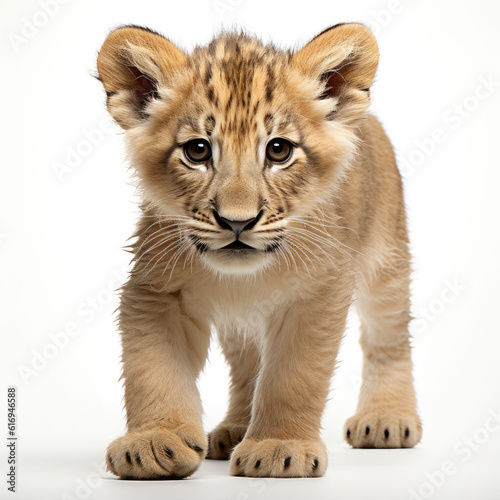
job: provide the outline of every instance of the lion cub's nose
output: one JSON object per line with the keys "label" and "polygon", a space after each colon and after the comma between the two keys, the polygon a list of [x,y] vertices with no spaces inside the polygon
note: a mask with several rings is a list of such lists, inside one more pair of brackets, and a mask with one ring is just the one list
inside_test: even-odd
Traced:
{"label": "lion cub's nose", "polygon": [[258,213],[255,217],[245,220],[233,220],[220,216],[218,212],[214,210],[214,216],[219,225],[223,228],[232,230],[238,238],[242,231],[247,230],[253,228],[260,218],[262,214],[262,211]]}

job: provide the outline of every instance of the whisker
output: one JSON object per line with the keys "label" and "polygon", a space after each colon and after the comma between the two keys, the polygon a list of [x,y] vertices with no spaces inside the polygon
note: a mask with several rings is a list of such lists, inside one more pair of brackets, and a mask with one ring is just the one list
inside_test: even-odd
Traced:
{"label": "whisker", "polygon": [[[335,269],[339,269],[338,268],[336,264],[333,260],[331,256],[324,250],[324,248],[315,241],[310,238],[306,237],[308,242],[309,242],[316,246],[330,261],[335,268]],[[322,263],[324,266],[324,261],[318,256],[312,253],[311,249],[309,249],[306,245],[305,246],[303,241],[301,241],[301,242],[305,249],[307,249],[315,258],[319,259]],[[289,236],[292,240],[294,238],[293,237],[290,233]],[[296,235],[297,237],[300,235]],[[297,241],[296,238],[295,241]]]}
{"label": "whisker", "polygon": [[172,277],[175,267],[179,259],[184,252],[192,243],[189,239],[188,237],[180,249],[179,248],[169,261],[165,267],[163,273],[162,271],[162,276],[163,276],[169,265],[172,260],[177,255],[172,266],[172,267],[168,281],[170,281]]}
{"label": "whisker", "polygon": [[[315,233],[310,230],[303,228],[294,228],[290,227],[291,230],[297,230],[302,232],[306,234],[306,238],[314,239],[320,243],[323,243],[331,246],[335,248],[349,257],[355,259],[351,254],[341,247],[344,247],[360,255],[364,255],[357,250],[352,248],[345,244],[338,241],[335,237],[328,233],[320,231],[317,231],[325,235],[326,237],[320,235]],[[335,241],[330,241],[330,239],[333,240]]]}
{"label": "whisker", "polygon": [[156,257],[158,257],[154,265],[153,266],[144,276],[145,277],[152,271],[168,252],[172,250],[176,245],[181,245],[180,241],[176,241],[172,243],[165,249],[158,254],[152,257],[148,262],[144,268],[145,271],[149,265],[155,258]]}
{"label": "whisker", "polygon": [[179,229],[177,227],[175,228],[161,228],[150,235],[145,239],[137,250],[136,253],[138,253],[147,242],[151,240],[151,241],[156,239],[161,236],[168,236],[160,234],[156,236],[155,235],[160,232],[164,230],[166,230],[168,234],[174,231]]}
{"label": "whisker", "polygon": [[137,260],[141,260],[143,256],[152,251],[156,248],[160,246],[173,240],[178,239],[179,235],[177,234],[169,234],[171,235],[166,235],[163,239],[158,242],[153,246],[146,249],[137,259]]}
{"label": "whisker", "polygon": [[280,247],[283,251],[284,255],[289,255],[291,260],[295,266],[296,271],[298,274],[298,267],[295,256],[294,255],[290,247],[289,242],[283,240],[281,241],[280,242]]}
{"label": "whisker", "polygon": [[[313,262],[309,257],[302,246],[303,245],[300,245],[298,241],[293,238],[288,239],[288,243],[292,245],[295,249],[300,251],[309,261],[313,267],[315,272],[317,272],[317,270]],[[296,251],[295,255],[300,259],[309,275],[311,277],[310,273],[309,268],[305,262]]]}

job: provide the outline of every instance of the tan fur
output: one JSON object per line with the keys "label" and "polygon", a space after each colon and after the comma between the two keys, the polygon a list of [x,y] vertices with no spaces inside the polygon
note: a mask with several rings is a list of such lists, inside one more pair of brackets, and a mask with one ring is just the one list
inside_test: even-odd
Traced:
{"label": "tan fur", "polygon": [[[128,432],[109,446],[106,458],[109,470],[123,478],[184,477],[194,472],[206,454],[209,458],[231,458],[230,474],[250,476],[305,477],[324,475],[327,465],[326,449],[319,436],[321,420],[349,307],[355,302],[362,320],[363,380],[357,413],[345,425],[346,440],[354,447],[408,447],[420,442],[421,430],[413,388],[409,336],[409,254],[401,183],[391,146],[379,122],[367,112],[369,96],[378,61],[378,49],[372,34],[360,24],[345,24],[325,31],[296,53],[283,52],[242,34],[223,34],[206,47],[187,55],[157,33],[135,27],[120,28],[111,33],[100,51],[97,69],[107,93],[108,110],[126,130],[126,142],[144,203],[134,245],[134,268],[123,289],[120,313]],[[202,426],[201,407],[196,381],[207,357],[211,327],[215,326],[231,371],[230,405],[225,419],[206,439]],[[281,136],[296,145],[287,168],[271,163],[264,156],[268,140]],[[241,233],[240,239],[256,251],[221,249],[235,240],[234,233],[218,224],[213,211],[234,222],[259,218],[254,227]],[[200,167],[188,164],[181,144],[200,138],[210,142],[213,157]]]}

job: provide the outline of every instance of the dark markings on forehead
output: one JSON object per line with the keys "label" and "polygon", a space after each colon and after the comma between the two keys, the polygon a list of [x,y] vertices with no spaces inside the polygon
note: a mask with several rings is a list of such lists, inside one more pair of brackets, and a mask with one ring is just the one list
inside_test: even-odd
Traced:
{"label": "dark markings on forehead", "polygon": [[264,118],[264,124],[267,134],[270,135],[272,131],[273,127],[273,115],[269,114],[265,114],[267,115]]}
{"label": "dark markings on forehead", "polygon": [[247,136],[249,129],[249,127],[248,120],[244,119],[246,120],[242,120],[240,124],[240,133],[241,133],[243,137]]}
{"label": "dark markings on forehead", "polygon": [[[265,45],[243,34],[234,33],[221,36],[210,42],[207,48],[197,48],[190,59],[197,74],[197,79],[203,87],[207,99],[213,106],[215,116],[217,116],[218,128],[221,134],[229,133],[239,136],[246,136],[258,130],[258,112],[263,106],[271,105],[276,95],[277,79],[280,75],[280,66],[290,58],[290,53],[280,51],[271,45]],[[274,125],[272,115],[267,115],[266,120],[266,128],[269,135]],[[257,70],[262,76],[257,81],[254,77]]]}
{"label": "dark markings on forehead", "polygon": [[230,69],[229,69],[231,66],[229,62],[230,61],[223,61],[223,67],[225,67],[225,75],[226,83],[228,87],[231,87],[231,78]]}
{"label": "dark markings on forehead", "polygon": [[207,89],[207,97],[210,102],[213,102],[214,100],[214,88],[211,86],[210,85]]}
{"label": "dark markings on forehead", "polygon": [[233,98],[233,94],[231,93],[229,96],[226,106],[226,112],[230,112],[228,111],[230,110]]}
{"label": "dark markings on forehead", "polygon": [[273,92],[275,85],[275,81],[274,70],[270,63],[267,66],[266,94],[266,100],[269,104],[272,100],[273,96]]}
{"label": "dark markings on forehead", "polygon": [[212,66],[210,62],[208,62],[206,67],[205,76],[205,85],[207,85],[209,84],[212,77]]}
{"label": "dark markings on forehead", "polygon": [[210,115],[206,117],[204,124],[205,130],[208,136],[212,136],[211,135],[215,127],[215,118],[211,115]]}
{"label": "dark markings on forehead", "polygon": [[188,126],[192,128],[196,133],[200,133],[201,132],[197,118],[193,116],[184,116],[180,118],[178,125],[178,129],[179,129],[183,126]]}
{"label": "dark markings on forehead", "polygon": [[296,118],[293,114],[289,113],[285,115],[284,115],[277,125],[277,130],[278,132],[282,130],[288,126],[290,124],[296,123]]}

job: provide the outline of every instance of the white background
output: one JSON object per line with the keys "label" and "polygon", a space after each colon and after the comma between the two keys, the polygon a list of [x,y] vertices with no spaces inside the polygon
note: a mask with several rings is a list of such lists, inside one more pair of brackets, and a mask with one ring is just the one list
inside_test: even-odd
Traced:
{"label": "white background", "polygon": [[[499,196],[500,4],[494,0],[333,1],[193,0],[90,1],[65,0],[46,15],[39,1],[3,2],[0,8],[2,79],[2,133],[0,247],[1,359],[2,373],[0,434],[6,433],[6,386],[18,386],[18,499],[96,498],[224,498],[240,500],[274,498],[397,499],[415,498],[500,499],[500,390]],[[404,176],[415,271],[413,293],[415,321],[413,326],[416,387],[425,431],[422,443],[414,450],[350,450],[342,440],[342,423],[354,412],[361,368],[356,317],[352,318],[325,416],[323,436],[331,453],[327,477],[314,480],[252,480],[227,476],[227,462],[206,462],[191,479],[175,482],[125,482],[99,472],[106,445],[124,432],[119,357],[119,337],[112,319],[117,297],[111,294],[123,280],[130,256],[121,249],[132,231],[139,210],[125,162],[122,137],[108,128],[99,135],[98,128],[109,124],[100,83],[92,77],[97,51],[111,28],[127,23],[141,24],[159,30],[186,50],[207,42],[222,27],[240,26],[283,47],[298,47],[330,25],[347,21],[362,21],[372,26],[380,43],[381,63],[373,93],[373,110],[382,121],[397,150]],[[226,403],[227,369],[215,346],[200,382],[208,431],[223,417]],[[57,167],[68,163],[69,149],[85,152],[69,171],[57,174]],[[0,497],[16,498],[1,480]],[[79,329],[71,338],[62,332],[74,325]],[[6,471],[6,447],[2,444],[2,470]],[[488,92],[481,81],[497,82]],[[494,413],[499,421],[486,431]],[[84,144],[89,133],[97,144]],[[90,312],[92,300],[99,311]],[[53,347],[57,335],[60,347]]]}

